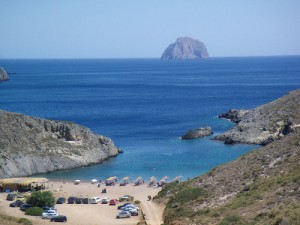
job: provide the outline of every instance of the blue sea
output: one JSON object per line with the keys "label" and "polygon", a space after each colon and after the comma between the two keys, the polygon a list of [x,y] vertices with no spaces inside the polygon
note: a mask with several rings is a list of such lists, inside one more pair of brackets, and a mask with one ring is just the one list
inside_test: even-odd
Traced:
{"label": "blue sea", "polygon": [[43,176],[54,179],[74,179],[89,180],[93,178],[105,178],[111,176],[129,176],[135,179],[138,175],[147,180],[152,176],[160,177],[169,176],[170,180],[179,175],[186,179],[200,175],[221,164],[231,161],[257,147],[253,145],[225,145],[221,142],[211,140],[212,136],[197,140],[183,141],[178,138],[189,130],[208,125],[212,126],[216,135],[231,128],[233,123],[216,117],[232,108],[242,108],[249,109],[274,100],[300,87],[300,56],[280,57],[211,58],[199,61],[162,61],[158,59],[29,59],[0,60],[0,65],[12,73],[10,81],[0,83],[0,99],[1,109],[49,119],[72,121],[88,127],[95,132],[112,138],[116,145],[125,152],[101,164],[83,168],[54,172]]}

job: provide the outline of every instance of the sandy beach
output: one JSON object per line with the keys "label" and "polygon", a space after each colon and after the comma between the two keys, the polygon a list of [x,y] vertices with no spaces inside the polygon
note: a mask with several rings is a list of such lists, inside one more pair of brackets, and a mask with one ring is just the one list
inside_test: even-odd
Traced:
{"label": "sandy beach", "polygon": [[[160,188],[148,187],[146,183],[139,186],[134,186],[133,184],[129,184],[126,186],[104,186],[99,187],[95,184],[87,183],[87,182],[76,185],[72,182],[50,181],[47,188],[52,191],[56,197],[67,197],[71,196],[84,197],[98,197],[102,198],[106,197],[113,198],[118,198],[124,195],[133,195],[135,200],[139,200],[144,213],[146,216],[147,223],[153,225],[159,225],[163,223],[162,218],[163,206],[158,205],[151,201],[148,201],[147,195],[155,196],[159,192]],[[68,219],[68,224],[81,225],[94,225],[98,224],[113,225],[135,225],[138,223],[140,216],[132,216],[131,218],[117,219],[115,218],[119,211],[116,206],[111,206],[107,204],[57,204],[57,214],[66,215]],[[17,208],[8,207],[10,202],[6,200],[6,193],[1,193],[0,196],[0,210],[8,215],[19,217],[25,217],[31,220],[35,224],[50,224],[49,220],[44,220],[38,217],[27,216]],[[107,188],[107,193],[101,193],[103,188]]]}

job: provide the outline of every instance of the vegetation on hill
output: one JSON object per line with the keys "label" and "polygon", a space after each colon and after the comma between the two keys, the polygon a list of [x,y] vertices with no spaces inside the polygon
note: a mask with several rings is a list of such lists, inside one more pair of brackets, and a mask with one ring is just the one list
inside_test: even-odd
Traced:
{"label": "vegetation on hill", "polygon": [[164,219],[166,224],[176,225],[191,224],[216,224],[220,225],[235,224],[259,225],[264,224],[269,225],[273,224],[292,225],[300,224],[300,131],[298,128],[295,132],[258,150],[253,151],[233,162],[218,167],[204,175],[182,183],[170,183],[155,197],[156,201],[163,201],[167,202],[164,214]]}
{"label": "vegetation on hill", "polygon": [[32,225],[32,222],[29,220],[25,218],[18,218],[11,216],[9,216],[0,211],[0,224],[3,225]]}
{"label": "vegetation on hill", "polygon": [[285,103],[280,106],[273,103],[267,107],[277,107],[279,116],[282,112],[289,113],[290,119],[293,123],[292,131],[285,135],[281,136],[277,139],[263,147],[252,151],[232,162],[216,167],[204,175],[182,183],[171,183],[165,186],[159,194],[154,199],[158,202],[164,202],[166,206],[164,213],[164,223],[170,225],[210,225],[214,224],[219,225],[296,225],[300,224],[300,127],[294,122],[298,122],[300,103],[296,106],[294,103],[299,101],[295,96],[296,92],[293,92],[291,101],[282,101]]}

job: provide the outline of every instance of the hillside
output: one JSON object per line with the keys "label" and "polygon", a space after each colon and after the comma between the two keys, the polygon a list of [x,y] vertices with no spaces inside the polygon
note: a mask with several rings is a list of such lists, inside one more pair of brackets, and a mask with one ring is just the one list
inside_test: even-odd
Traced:
{"label": "hillside", "polygon": [[[294,123],[298,124],[300,104],[296,104],[299,100],[299,90],[298,90],[263,107],[259,107],[255,110],[263,109],[272,112],[278,111],[279,119],[283,113],[288,114],[288,118],[293,122],[292,130],[284,135],[281,135],[265,146],[258,149],[254,150],[232,162],[217,167],[210,171],[204,175],[182,183],[170,183],[155,197],[155,201],[167,203],[164,213],[164,218],[165,224],[172,225],[194,225],[198,224],[237,225],[293,225],[300,224],[300,128]],[[255,121],[259,123],[270,124],[277,120],[275,114],[269,117],[271,121],[264,122],[262,121]]]}
{"label": "hillside", "polygon": [[88,128],[69,122],[56,121],[37,118],[15,113],[0,110],[0,131],[1,135],[0,144],[0,178],[24,176],[41,173],[45,173],[53,171],[80,167],[99,163],[113,156],[117,155],[120,151],[109,138],[94,133]]}

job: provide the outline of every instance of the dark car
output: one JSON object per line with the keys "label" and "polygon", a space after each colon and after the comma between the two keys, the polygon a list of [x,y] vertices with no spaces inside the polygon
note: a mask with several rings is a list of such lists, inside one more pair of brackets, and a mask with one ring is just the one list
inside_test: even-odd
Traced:
{"label": "dark car", "polygon": [[91,203],[91,199],[89,198],[84,198],[83,200],[83,204],[90,204]]}
{"label": "dark car", "polygon": [[75,201],[76,204],[83,204],[83,198],[77,198]]}
{"label": "dark car", "polygon": [[66,198],[62,197],[58,198],[58,199],[56,203],[57,204],[62,204],[66,202]]}
{"label": "dark car", "polygon": [[74,204],[76,201],[77,197],[72,196],[68,198],[68,204]]}
{"label": "dark car", "polygon": [[51,220],[49,221],[54,222],[67,222],[67,217],[62,215],[58,215],[58,216],[51,218]]}
{"label": "dark car", "polygon": [[15,200],[17,195],[13,193],[9,193],[7,196],[6,200],[11,201]]}
{"label": "dark car", "polygon": [[24,204],[26,203],[20,200],[16,200],[15,202],[9,204],[10,207],[19,207],[23,204]]}
{"label": "dark car", "polygon": [[25,211],[29,208],[34,207],[30,204],[24,203],[26,204],[22,204],[20,207],[20,210],[23,211]]}

